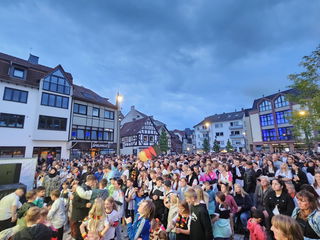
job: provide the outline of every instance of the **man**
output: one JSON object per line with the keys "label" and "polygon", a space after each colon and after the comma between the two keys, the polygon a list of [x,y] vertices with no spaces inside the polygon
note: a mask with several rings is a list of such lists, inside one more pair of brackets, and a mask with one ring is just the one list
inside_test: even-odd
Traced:
{"label": "man", "polygon": [[[91,204],[89,201],[79,196],[78,192],[76,190],[73,194],[72,205],[72,211],[70,224],[71,228],[71,236],[77,240],[82,240],[81,234],[79,229],[83,219],[87,217]],[[93,186],[94,186],[96,182],[96,178],[92,175],[88,175],[86,179],[86,181],[82,186],[85,192],[86,191],[91,190]]]}
{"label": "man", "polygon": [[246,164],[246,169],[244,175],[244,189],[250,196],[252,201],[253,201],[253,197],[256,187],[256,173],[253,168],[253,164],[252,161],[247,161]]}
{"label": "man", "polygon": [[24,189],[22,188],[17,188],[14,193],[9,194],[0,200],[0,232],[8,228],[15,226],[17,218],[17,209],[22,206],[21,205],[20,201],[19,203],[20,197],[24,196]]}
{"label": "man", "polygon": [[232,168],[233,181],[234,185],[236,183],[243,187],[244,186],[244,182],[243,178],[245,170],[240,164],[240,160],[239,159],[235,159],[234,162],[234,164]]}
{"label": "man", "polygon": [[103,178],[104,172],[103,174],[103,169],[100,165],[94,175],[96,178],[99,183]]}

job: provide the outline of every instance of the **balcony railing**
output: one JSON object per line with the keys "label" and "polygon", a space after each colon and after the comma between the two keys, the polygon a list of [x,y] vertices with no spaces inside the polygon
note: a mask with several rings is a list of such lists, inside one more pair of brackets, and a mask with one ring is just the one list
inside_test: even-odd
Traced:
{"label": "balcony railing", "polygon": [[230,138],[236,139],[237,137],[237,139],[242,138],[244,138],[244,135],[242,134],[232,134],[231,133]]}
{"label": "balcony railing", "polygon": [[243,129],[243,125],[235,125],[233,126],[229,126],[230,131],[231,130],[238,129]]}

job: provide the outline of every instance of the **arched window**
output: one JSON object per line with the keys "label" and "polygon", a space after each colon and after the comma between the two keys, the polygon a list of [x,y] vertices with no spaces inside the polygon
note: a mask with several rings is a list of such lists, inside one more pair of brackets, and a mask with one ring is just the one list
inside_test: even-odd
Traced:
{"label": "arched window", "polygon": [[261,112],[265,111],[270,110],[272,109],[271,104],[271,102],[266,100],[262,102],[259,106],[259,111]]}
{"label": "arched window", "polygon": [[289,105],[289,102],[284,98],[286,97],[282,95],[278,97],[275,101],[275,108],[279,108],[284,107]]}

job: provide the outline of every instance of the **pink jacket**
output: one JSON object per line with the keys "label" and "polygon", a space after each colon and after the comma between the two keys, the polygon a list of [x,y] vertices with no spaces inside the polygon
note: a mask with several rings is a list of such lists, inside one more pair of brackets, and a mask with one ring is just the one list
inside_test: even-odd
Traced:
{"label": "pink jacket", "polygon": [[211,172],[209,173],[203,173],[205,174],[201,175],[200,180],[201,182],[212,181],[218,178],[217,177],[217,176],[215,172]]}
{"label": "pink jacket", "polygon": [[253,240],[267,240],[267,237],[265,232],[262,226],[259,224],[251,221],[252,219],[251,217],[248,221],[247,226],[248,231],[249,229],[250,235],[250,239]]}
{"label": "pink jacket", "polygon": [[226,202],[230,209],[231,213],[235,214],[235,212],[236,214],[238,210],[238,206],[234,199],[231,195],[227,195],[226,198],[225,202]]}

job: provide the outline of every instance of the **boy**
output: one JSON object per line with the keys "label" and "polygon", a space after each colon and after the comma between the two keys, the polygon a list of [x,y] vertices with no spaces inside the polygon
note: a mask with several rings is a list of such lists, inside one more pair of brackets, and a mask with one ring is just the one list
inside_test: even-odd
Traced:
{"label": "boy", "polygon": [[190,188],[185,193],[185,198],[187,202],[191,207],[191,217],[190,236],[190,240],[211,240],[213,239],[212,226],[208,211],[205,204],[200,204],[200,203],[197,197],[195,190]]}
{"label": "boy", "polygon": [[45,192],[46,194],[45,189],[45,187],[41,186],[39,186],[36,190],[36,196],[37,196],[35,201],[32,203],[36,204],[34,205],[40,208],[42,208],[44,206],[44,202]]}
{"label": "boy", "polygon": [[57,229],[58,234],[57,237],[58,240],[62,240],[63,238],[63,227],[67,218],[66,215],[66,211],[64,201],[63,199],[59,198],[60,196],[60,191],[58,190],[53,190],[50,195],[51,199],[53,202],[53,203],[48,213],[47,217],[48,219],[52,224],[55,229]]}
{"label": "boy", "polygon": [[133,220],[134,218],[134,206],[135,190],[133,186],[134,182],[131,178],[127,180],[127,185],[126,183],[127,188],[125,192],[125,199],[126,203],[125,212],[125,216],[126,218],[131,217]]}

